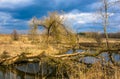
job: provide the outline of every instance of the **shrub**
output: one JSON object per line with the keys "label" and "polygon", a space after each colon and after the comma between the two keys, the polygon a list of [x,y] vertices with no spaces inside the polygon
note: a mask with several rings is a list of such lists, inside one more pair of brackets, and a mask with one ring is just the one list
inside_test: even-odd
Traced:
{"label": "shrub", "polygon": [[12,30],[14,31],[11,33],[11,36],[12,40],[16,41],[19,40],[19,36],[17,31],[16,30]]}

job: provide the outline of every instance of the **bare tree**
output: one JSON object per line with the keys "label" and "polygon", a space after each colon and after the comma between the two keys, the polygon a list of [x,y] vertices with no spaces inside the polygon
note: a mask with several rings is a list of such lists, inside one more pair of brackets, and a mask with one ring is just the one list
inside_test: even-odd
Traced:
{"label": "bare tree", "polygon": [[18,32],[16,30],[13,30],[12,34],[11,32],[11,36],[13,40],[17,41],[19,38]]}
{"label": "bare tree", "polygon": [[108,6],[108,0],[101,0],[101,1],[103,5],[100,9],[100,12],[102,16],[102,23],[104,28],[104,32],[106,41],[106,46],[109,50],[109,42],[108,37],[107,28],[109,24],[108,19],[109,19]]}
{"label": "bare tree", "polygon": [[96,41],[99,46],[101,45],[102,41],[102,37],[100,33],[98,32],[94,33],[92,33],[92,38]]}
{"label": "bare tree", "polygon": [[[110,49],[109,40],[107,29],[107,27],[108,27],[110,23],[109,22],[111,13],[112,13],[110,9],[111,6],[112,8],[113,4],[114,6],[116,2],[120,2],[118,1],[111,2],[107,0],[101,0],[102,4],[102,7],[100,7],[100,12],[102,16],[102,24],[104,28],[104,32],[106,41],[106,46],[108,50]],[[115,65],[114,59],[113,59],[111,51],[107,52],[109,53],[110,61]]]}
{"label": "bare tree", "polygon": [[111,14],[114,12],[110,10],[111,7],[115,5],[117,4],[115,3],[120,3],[120,1],[119,0],[113,1],[105,0],[101,0],[102,4],[102,6],[100,8],[100,14],[102,17],[102,24],[104,28],[104,32],[106,41],[106,46],[109,50],[110,45],[109,47],[109,39],[108,35],[107,28],[110,24],[109,22]]}

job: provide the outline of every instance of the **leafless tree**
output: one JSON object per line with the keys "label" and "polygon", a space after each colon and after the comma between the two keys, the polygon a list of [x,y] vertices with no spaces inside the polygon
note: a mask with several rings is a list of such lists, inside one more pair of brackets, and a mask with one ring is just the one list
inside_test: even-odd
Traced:
{"label": "leafless tree", "polygon": [[107,28],[109,24],[108,20],[109,18],[108,5],[108,0],[101,0],[101,1],[103,5],[104,6],[100,7],[100,13],[102,17],[102,24],[104,28],[104,32],[106,41],[106,46],[109,50],[109,42],[108,37]]}
{"label": "leafless tree", "polygon": [[17,41],[19,38],[18,32],[16,30],[13,30],[12,34],[11,32],[11,36],[13,40]]}
{"label": "leafless tree", "polygon": [[[114,6],[116,2],[120,2],[118,1],[111,2],[107,0],[101,0],[102,4],[102,6],[100,8],[100,13],[102,17],[102,24],[104,28],[104,32],[106,41],[106,45],[107,49],[110,49],[109,40],[107,29],[110,23],[109,22],[111,13],[112,13],[110,9],[111,6],[112,8],[113,4]],[[109,56],[112,63],[115,64],[114,59],[113,59],[111,51],[107,52],[109,53]]]}

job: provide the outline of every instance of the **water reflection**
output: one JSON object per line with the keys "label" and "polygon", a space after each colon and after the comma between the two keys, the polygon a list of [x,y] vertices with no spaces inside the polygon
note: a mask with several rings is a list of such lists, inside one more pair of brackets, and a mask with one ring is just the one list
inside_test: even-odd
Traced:
{"label": "water reflection", "polygon": [[[0,79],[42,79],[42,76],[40,67],[39,63],[29,63],[27,64],[26,64],[8,67],[0,66]],[[96,63],[94,62],[99,61],[99,59],[92,57],[83,57],[85,58],[80,58],[80,61],[83,61],[87,63]],[[106,63],[109,59],[109,56],[107,52],[103,53],[100,55],[100,56],[105,59]],[[118,54],[113,54],[113,58],[114,58],[116,62],[120,62],[120,55]],[[47,71],[47,67],[45,63],[43,67],[42,66],[43,70],[42,68],[43,71],[42,72],[47,74],[48,72]],[[74,51],[70,50],[66,53],[70,53],[69,54],[73,52]],[[96,51],[91,50],[93,51],[90,51],[90,53],[94,53]],[[51,68],[49,68],[49,73],[52,73],[50,71],[52,71]],[[77,52],[81,52],[84,50],[77,50]]]}
{"label": "water reflection", "polygon": [[[85,58],[81,58],[80,61],[87,63],[94,63],[100,60],[94,57],[83,57]],[[108,62],[109,60],[109,56],[108,52],[103,52],[105,53],[100,54],[100,57],[105,61],[103,62]],[[116,62],[120,63],[120,54],[113,53],[112,55],[115,62]],[[76,50],[76,52],[86,52],[86,51],[90,53],[96,53],[96,51],[94,50],[83,50],[79,49],[81,50]],[[69,54],[73,53],[73,50],[70,50],[65,53]]]}
{"label": "water reflection", "polygon": [[26,64],[18,66],[12,66],[14,67],[10,66],[12,67],[6,67],[0,66],[0,79],[42,79],[40,77],[39,70],[40,72],[39,65],[38,63],[28,63],[30,64]]}

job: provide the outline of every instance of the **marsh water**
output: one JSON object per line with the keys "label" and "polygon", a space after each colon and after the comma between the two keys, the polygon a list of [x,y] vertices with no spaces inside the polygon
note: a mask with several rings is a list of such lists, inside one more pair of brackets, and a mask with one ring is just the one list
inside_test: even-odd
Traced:
{"label": "marsh water", "polygon": [[[41,75],[42,76],[40,67],[39,63],[27,63],[29,64],[17,65],[13,66],[9,67],[10,66],[6,67],[0,66],[0,79],[41,79]],[[96,61],[100,61],[99,60],[93,57],[86,57],[80,60],[83,61],[87,63],[95,63]],[[120,55],[116,54],[113,54],[113,56],[116,62],[120,62]],[[100,55],[104,58],[105,58],[106,61],[110,60],[109,59],[109,58],[107,53],[104,53]],[[43,72],[47,72],[45,69],[45,65],[43,68]],[[72,50],[70,50],[66,53],[70,53],[68,54],[72,53]],[[77,50],[77,52],[81,52],[85,50]],[[91,53],[94,53],[96,51],[91,51]]]}

